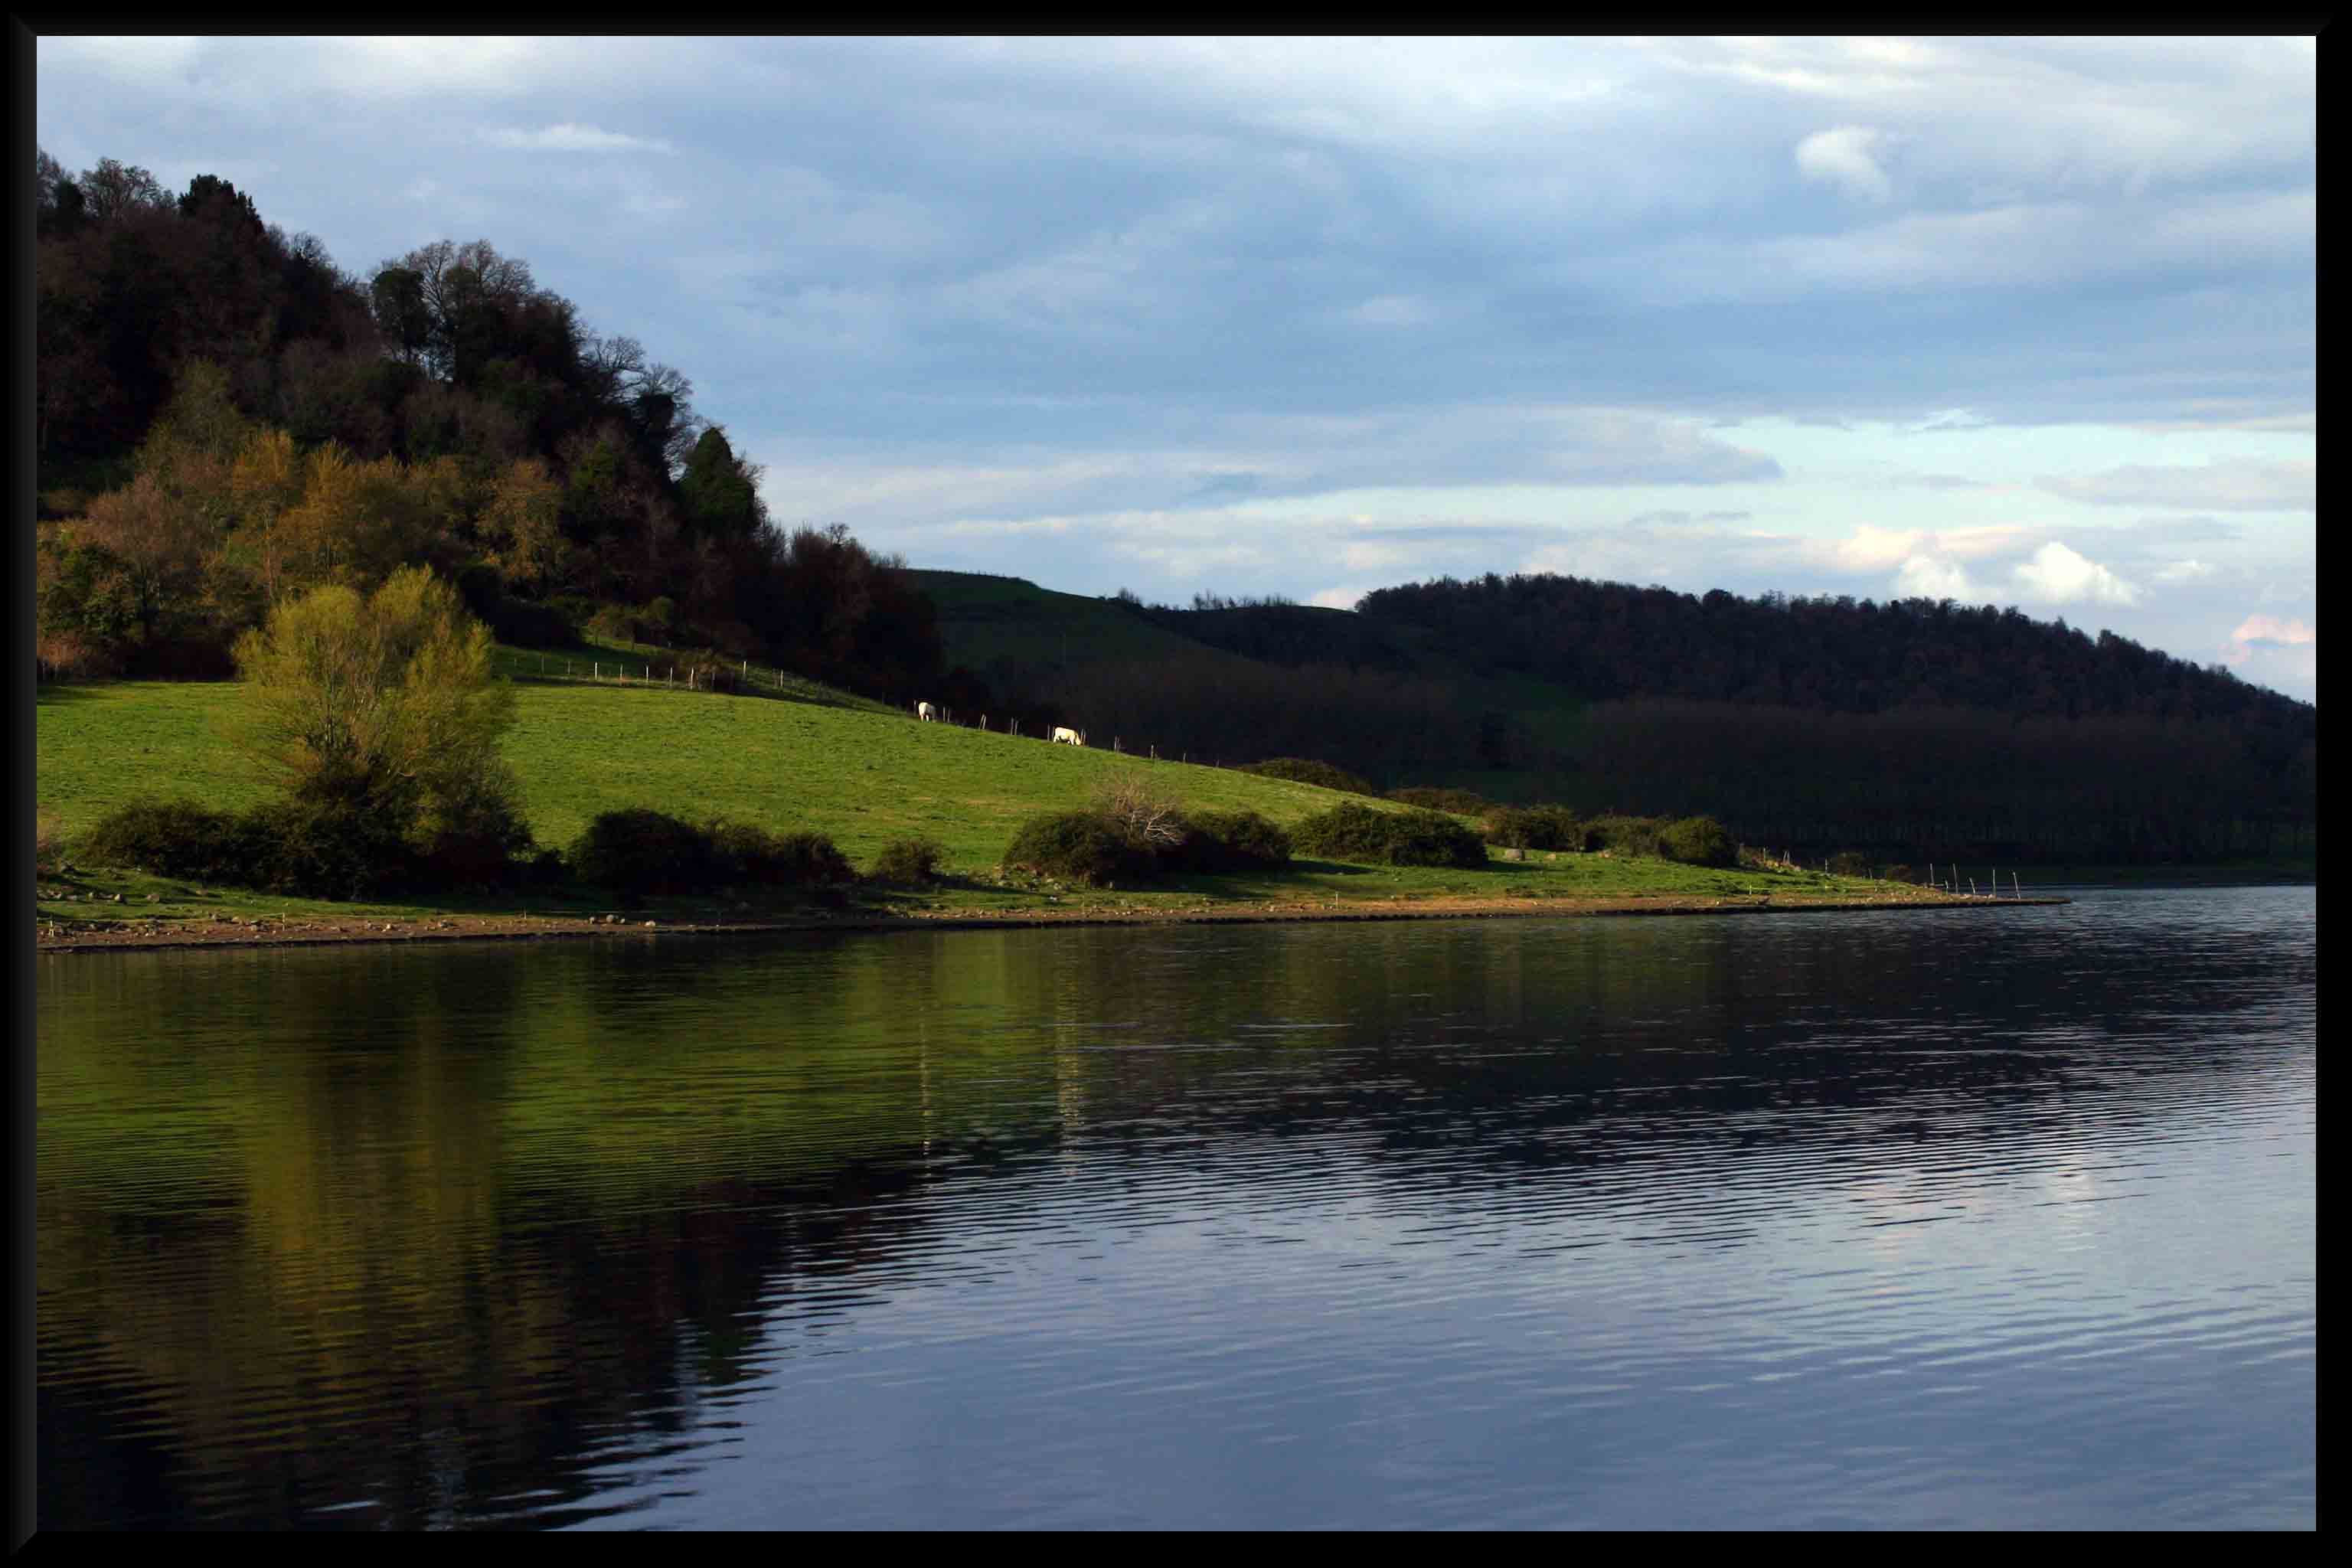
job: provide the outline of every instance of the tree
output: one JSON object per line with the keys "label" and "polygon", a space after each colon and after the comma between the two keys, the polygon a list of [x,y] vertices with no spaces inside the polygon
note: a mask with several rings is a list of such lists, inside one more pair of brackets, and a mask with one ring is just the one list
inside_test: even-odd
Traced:
{"label": "tree", "polygon": [[678,486],[689,522],[696,530],[723,539],[749,538],[767,521],[755,486],[756,471],[736,457],[721,427],[714,424],[704,430],[693,447]]}
{"label": "tree", "polygon": [[421,566],[401,569],[369,596],[333,583],[278,606],[265,627],[244,635],[236,654],[246,686],[236,737],[239,749],[265,769],[290,805],[344,823],[354,839],[375,845],[398,844],[426,857],[501,860],[530,841],[517,806],[518,786],[499,749],[515,714],[511,685],[493,674],[491,632],[466,612],[455,589]]}

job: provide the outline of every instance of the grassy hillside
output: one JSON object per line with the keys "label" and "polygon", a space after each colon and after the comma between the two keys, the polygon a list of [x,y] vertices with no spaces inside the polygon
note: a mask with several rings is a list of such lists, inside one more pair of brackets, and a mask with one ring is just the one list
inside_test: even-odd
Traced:
{"label": "grassy hillside", "polygon": [[[1154,622],[1116,601],[1056,592],[1020,578],[939,571],[914,571],[909,574],[939,608],[940,632],[950,662],[967,666],[1005,691],[1048,679],[1052,673],[1105,664],[1144,667],[1171,658],[1228,664],[1237,671],[1283,668],[1220,646],[1242,634],[1222,624],[1261,614],[1246,609],[1181,612],[1181,620],[1202,636]],[[1402,677],[1444,682],[1470,710],[1491,710],[1507,715],[1525,745],[1545,753],[1571,750],[1580,737],[1582,699],[1565,688],[1528,675],[1475,673],[1419,628],[1370,624],[1348,611],[1285,605],[1279,615],[1291,623],[1285,663],[1366,656],[1366,666]],[[1486,770],[1466,756],[1458,771],[1422,768],[1406,783],[1468,787],[1499,801],[1535,800],[1557,793],[1557,779],[1538,772]],[[1182,744],[1197,752],[1250,753],[1249,748],[1211,733],[1166,737],[1163,751]]]}
{"label": "grassy hillside", "polygon": [[[1077,749],[943,724],[927,724],[857,699],[778,701],[651,687],[540,680],[527,674],[517,682],[520,717],[505,748],[521,780],[529,820],[542,843],[568,844],[598,811],[635,805],[825,832],[860,862],[895,837],[926,833],[947,846],[950,865],[971,869],[993,864],[1022,820],[1039,812],[1077,805],[1118,769],[1147,765],[1189,804],[1202,809],[1254,809],[1286,825],[1342,798],[1314,787],[1176,763],[1140,763],[1100,749]],[[142,796],[183,795],[235,808],[259,799],[263,784],[224,739],[219,722],[239,699],[240,686],[226,683],[128,682],[110,685],[42,687],[37,698],[37,798],[69,835],[89,827],[110,808]],[[501,655],[509,668],[525,669],[540,656],[510,650]]]}
{"label": "grassy hillside", "polygon": [[949,660],[995,679],[994,671],[1037,669],[1104,661],[1143,661],[1170,657],[1238,658],[1142,620],[1118,602],[1051,591],[1022,578],[916,569],[908,576],[938,605],[940,629]]}

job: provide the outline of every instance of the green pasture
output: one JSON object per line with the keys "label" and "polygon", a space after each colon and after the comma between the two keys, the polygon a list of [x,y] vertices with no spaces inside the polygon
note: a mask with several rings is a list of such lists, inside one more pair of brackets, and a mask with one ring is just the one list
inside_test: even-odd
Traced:
{"label": "green pasture", "polygon": [[[1286,826],[1350,797],[1288,781],[934,723],[818,688],[815,700],[720,694],[649,684],[539,677],[523,667],[538,656],[501,649],[502,663],[517,674],[518,721],[505,742],[532,829],[542,844],[567,847],[600,811],[635,806],[827,834],[862,868],[892,839],[926,835],[946,847],[945,884],[923,890],[865,888],[854,899],[866,910],[918,908],[984,916],[1044,906],[1102,911],[1483,897],[1716,899],[1779,895],[1850,899],[1893,891],[1886,885],[1813,874],[1699,868],[1663,861],[1564,854],[1466,869],[1372,868],[1305,859],[1280,872],[1179,879],[1149,890],[1074,889],[998,879],[996,864],[1022,822],[1038,813],[1078,806],[1121,773],[1139,770],[1195,810],[1255,810]],[[236,683],[127,682],[41,687],[37,695],[37,802],[69,842],[110,810],[137,799],[186,797],[229,810],[257,803],[266,786],[228,742],[224,722],[244,692]],[[354,907],[226,889],[194,889],[140,874],[86,868],[47,884],[80,896],[38,900],[42,920],[105,923],[205,915],[310,919],[493,912],[505,908],[585,913],[611,900],[585,887],[525,895],[439,896]],[[754,908],[734,897],[655,900],[643,912],[667,919],[706,920]],[[755,895],[760,914],[791,913],[810,901],[790,892]]]}
{"label": "green pasture", "polygon": [[[1254,809],[1286,825],[1340,798],[1316,787],[1173,762],[1156,763],[995,732],[928,722],[858,700],[771,700],[651,685],[527,679],[517,680],[518,718],[504,748],[521,781],[526,815],[542,844],[568,845],[600,811],[646,805],[694,819],[716,816],[776,828],[824,831],[861,864],[891,839],[922,834],[945,845],[952,869],[992,868],[1023,820],[1040,812],[1076,806],[1123,769],[1145,769],[1197,809]],[[237,683],[123,682],[41,687],[37,697],[37,800],[68,837],[87,830],[109,811],[137,799],[184,796],[231,810],[258,802],[264,784],[226,740],[224,721],[242,697]],[[509,663],[537,657],[502,652]]]}

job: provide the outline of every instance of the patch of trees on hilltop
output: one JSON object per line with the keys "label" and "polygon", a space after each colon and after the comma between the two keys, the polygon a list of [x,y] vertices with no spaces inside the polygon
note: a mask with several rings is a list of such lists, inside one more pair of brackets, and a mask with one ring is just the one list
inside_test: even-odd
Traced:
{"label": "patch of trees on hilltop", "polygon": [[52,673],[226,673],[228,647],[274,604],[325,581],[368,590],[402,564],[431,564],[510,641],[566,640],[576,628],[761,661],[856,689],[897,697],[946,678],[934,609],[893,560],[875,558],[843,530],[779,529],[760,501],[757,468],[691,406],[691,382],[629,338],[592,331],[571,301],[536,284],[529,266],[482,240],[425,244],[358,279],[339,270],[319,239],[264,224],[249,195],[210,174],[171,195],[146,171],[108,159],[77,176],[36,153],[39,658]]}
{"label": "patch of trees on hilltop", "polygon": [[1338,610],[1301,605],[1277,595],[1233,597],[1196,593],[1189,608],[1147,604],[1123,590],[1118,599],[1138,617],[1212,647],[1282,667],[1338,666],[1354,671],[1424,674],[1412,653],[1402,645],[1394,626]]}
{"label": "patch of trees on hilltop", "polygon": [[1888,602],[1768,594],[1751,600],[1717,589],[1704,596],[1551,574],[1488,575],[1466,582],[1448,578],[1376,590],[1360,600],[1357,613],[1377,622],[1423,628],[1478,668],[1534,674],[1595,700],[1643,698],[1785,706],[1813,710],[1873,713],[1913,706],[1986,709],[2021,718],[2133,714],[2159,719],[2248,718],[2293,730],[2316,724],[2312,707],[2241,681],[2221,666],[2200,668],[2108,632],[2095,639],[2064,625],[2034,620],[2016,610],[1916,598]]}
{"label": "patch of trees on hilltop", "polygon": [[1413,628],[1475,669],[1535,675],[1590,698],[1576,746],[1535,763],[1581,809],[1712,810],[1748,842],[1814,853],[1867,848],[1892,858],[1990,854],[2014,859],[2177,860],[2311,854],[2315,850],[2315,708],[2104,632],[2096,638],[2010,610],[1917,599],[1891,602],[1689,594],[1552,575],[1489,576],[1382,588],[1360,600],[1358,613],[1387,626]]}

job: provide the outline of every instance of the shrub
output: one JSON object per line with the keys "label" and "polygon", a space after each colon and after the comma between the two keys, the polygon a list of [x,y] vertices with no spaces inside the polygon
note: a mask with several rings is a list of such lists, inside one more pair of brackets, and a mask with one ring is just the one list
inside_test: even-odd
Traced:
{"label": "shrub", "polygon": [[1307,853],[1372,864],[1475,867],[1486,864],[1485,845],[1477,833],[1444,814],[1423,811],[1393,813],[1347,804],[1305,819],[1295,826],[1290,837],[1294,847]]}
{"label": "shrub", "polygon": [[1237,771],[1378,798],[1379,793],[1368,781],[1327,763],[1306,758],[1277,758],[1245,765]]}
{"label": "shrub", "polygon": [[1348,802],[1309,816],[1294,825],[1290,837],[1295,849],[1311,855],[1374,864],[1385,862],[1391,830],[1388,825],[1396,815]]}
{"label": "shrub", "polygon": [[1855,878],[1870,878],[1873,874],[1872,863],[1867,857],[1858,852],[1848,851],[1837,853],[1829,859],[1829,869],[1833,875]]}
{"label": "shrub", "polygon": [[427,795],[407,837],[424,878],[434,886],[509,885],[520,875],[520,864],[538,850],[535,839],[519,807],[512,773],[503,768],[458,776],[439,791]]}
{"label": "shrub", "polygon": [[876,858],[872,873],[874,879],[884,882],[910,885],[926,883],[935,879],[946,854],[943,846],[927,837],[895,840],[886,845]]}
{"label": "shrub", "polygon": [[738,884],[778,883],[790,880],[777,837],[757,826],[711,819],[701,829],[709,848],[711,881]]}
{"label": "shrub", "polygon": [[259,874],[222,874],[216,879],[311,897],[351,900],[427,880],[427,868],[385,815],[355,802],[298,798],[265,805],[240,820],[259,847],[256,864]]}
{"label": "shrub", "polygon": [[1492,809],[1492,804],[1470,790],[1449,787],[1422,787],[1416,786],[1388,791],[1386,798],[1424,809],[1454,813],[1475,816]]}
{"label": "shrub", "polygon": [[1659,851],[1664,858],[1695,866],[1729,868],[1737,862],[1737,845],[1728,833],[1713,817],[1702,816],[1684,818],[1660,827],[1657,834]]}
{"label": "shrub", "polygon": [[142,869],[192,880],[254,884],[266,875],[268,855],[250,818],[215,811],[187,800],[133,803],[108,814],[82,839],[81,855],[96,864]]}
{"label": "shrub", "polygon": [[1208,872],[1243,870],[1287,864],[1291,857],[1291,837],[1280,826],[1255,811],[1195,814],[1176,858],[1188,869]]}
{"label": "shrub", "polygon": [[1117,824],[1095,811],[1079,810],[1040,816],[1024,824],[1002,859],[1006,867],[1086,884],[1098,885],[1142,879],[1151,869],[1151,857],[1133,844]]}
{"label": "shrub", "polygon": [[1132,767],[1105,782],[1097,792],[1089,809],[1114,824],[1132,846],[1154,857],[1172,850],[1184,842],[1188,829],[1179,799],[1171,792]]}
{"label": "shrub", "polygon": [[634,643],[638,640],[636,634],[639,629],[635,616],[625,606],[609,604],[599,604],[584,622],[590,635],[609,642]]}
{"label": "shrub", "polygon": [[1584,847],[1589,850],[1605,849],[1617,856],[1664,858],[1659,836],[1666,825],[1662,819],[1612,814],[1591,820],[1584,826]]}
{"label": "shrub", "polygon": [[1525,849],[1574,850],[1582,848],[1582,827],[1573,813],[1561,805],[1540,805],[1528,807],[1498,807],[1489,813],[1484,824],[1484,837],[1487,843]]}
{"label": "shrub", "polygon": [[834,886],[853,881],[856,874],[851,863],[828,837],[816,832],[803,831],[782,834],[776,838],[778,858],[784,871],[784,879],[795,885],[812,887]]}
{"label": "shrub", "polygon": [[569,858],[581,879],[629,894],[693,890],[711,885],[721,872],[716,850],[706,835],[686,822],[656,811],[636,808],[604,812],[593,819],[576,842]]}
{"label": "shrub", "polygon": [[1393,816],[1386,855],[1390,863],[1402,866],[1444,866],[1473,868],[1486,864],[1486,843],[1478,833],[1452,817],[1436,812],[1415,811]]}

